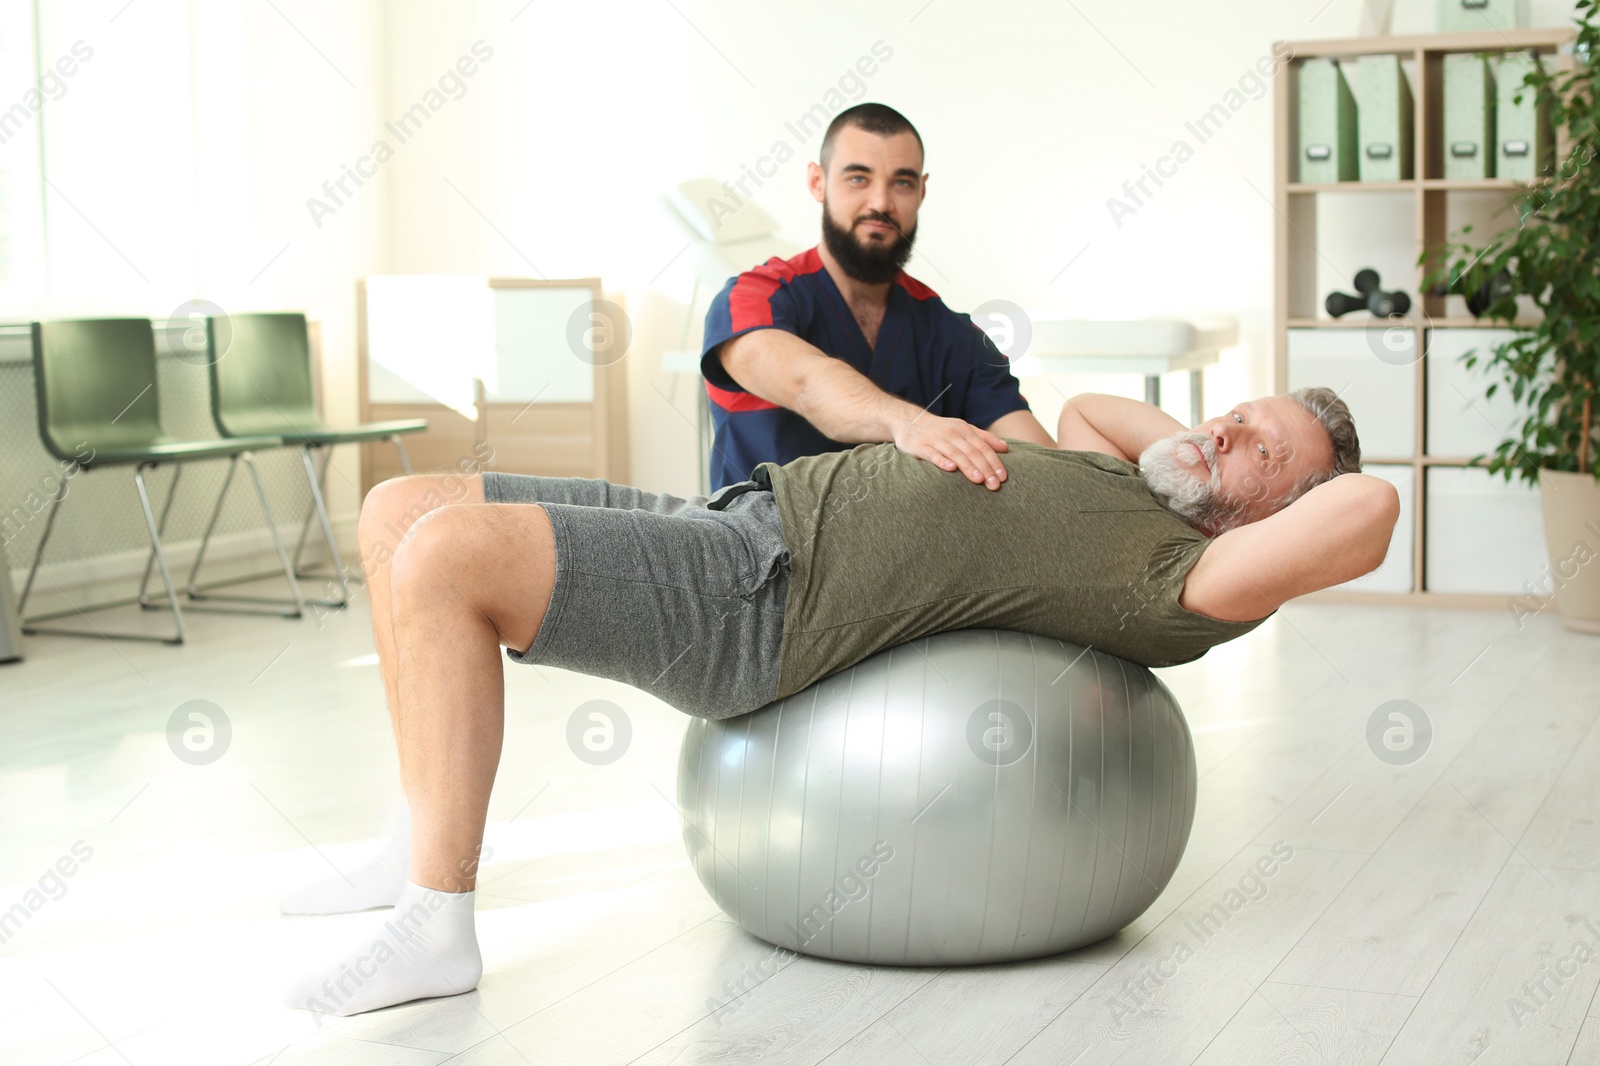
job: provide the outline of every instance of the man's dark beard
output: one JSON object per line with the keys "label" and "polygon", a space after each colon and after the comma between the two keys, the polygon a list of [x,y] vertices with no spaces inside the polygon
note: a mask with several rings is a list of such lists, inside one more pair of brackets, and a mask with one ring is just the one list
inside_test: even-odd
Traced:
{"label": "man's dark beard", "polygon": [[[865,284],[883,284],[893,281],[910,258],[917,228],[899,233],[891,243],[863,245],[850,230],[843,229],[834,223],[829,208],[825,202],[822,220],[824,242],[828,250],[849,277]],[[864,218],[894,225],[887,217],[877,212],[871,212]]]}

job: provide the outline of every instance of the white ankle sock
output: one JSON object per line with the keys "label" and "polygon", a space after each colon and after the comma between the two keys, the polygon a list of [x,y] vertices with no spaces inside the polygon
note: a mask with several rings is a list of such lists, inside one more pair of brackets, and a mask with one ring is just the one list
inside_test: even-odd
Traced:
{"label": "white ankle sock", "polygon": [[418,999],[461,994],[476,987],[483,971],[474,925],[474,892],[450,893],[424,888],[406,881],[392,914],[378,921],[344,951],[329,958],[290,986],[286,1000],[290,1006],[322,1013],[346,1016]]}
{"label": "white ankle sock", "polygon": [[402,801],[392,833],[375,856],[356,869],[306,886],[285,897],[279,906],[283,914],[318,915],[344,913],[394,905],[407,881],[409,858],[410,817],[408,804]]}

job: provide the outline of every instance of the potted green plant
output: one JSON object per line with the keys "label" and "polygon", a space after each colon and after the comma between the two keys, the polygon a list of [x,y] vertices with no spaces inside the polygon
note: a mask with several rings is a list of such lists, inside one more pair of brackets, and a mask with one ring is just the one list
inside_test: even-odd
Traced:
{"label": "potted green plant", "polygon": [[[1600,389],[1600,160],[1600,104],[1596,92],[1594,55],[1600,50],[1600,0],[1578,0],[1573,64],[1567,71],[1529,73],[1524,84],[1565,138],[1552,173],[1519,191],[1514,200],[1517,220],[1482,246],[1450,241],[1424,255],[1435,256],[1427,284],[1476,297],[1474,310],[1515,327],[1515,336],[1501,344],[1467,353],[1466,364],[1492,377],[1487,396],[1507,387],[1525,416],[1513,435],[1474,462],[1509,480],[1517,476],[1539,486],[1550,559],[1549,588],[1568,628],[1600,634],[1600,482],[1596,476],[1598,393]],[[1543,314],[1534,322],[1518,323],[1518,296],[1530,298]]]}

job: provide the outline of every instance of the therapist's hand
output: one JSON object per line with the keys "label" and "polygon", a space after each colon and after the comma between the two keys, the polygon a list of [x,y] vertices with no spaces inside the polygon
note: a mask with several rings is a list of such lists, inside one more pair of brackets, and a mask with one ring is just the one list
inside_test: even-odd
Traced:
{"label": "therapist's hand", "polygon": [[895,428],[894,442],[898,449],[917,458],[928,461],[947,471],[960,471],[972,482],[996,491],[1008,476],[997,453],[1009,450],[1008,442],[961,419],[936,416],[925,412]]}

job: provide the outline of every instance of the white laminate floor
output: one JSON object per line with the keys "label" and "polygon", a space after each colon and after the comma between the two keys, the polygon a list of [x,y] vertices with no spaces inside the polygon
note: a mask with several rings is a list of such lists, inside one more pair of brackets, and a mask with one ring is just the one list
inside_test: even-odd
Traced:
{"label": "white laminate floor", "polygon": [[[1172,883],[1146,914],[1117,937],[1061,957],[1012,965],[943,970],[877,969],[801,959],[744,995],[739,1011],[712,1018],[727,983],[771,951],[719,914],[685,860],[672,795],[682,716],[616,683],[509,664],[506,749],[494,795],[477,920],[487,968],[478,992],[331,1022],[278,1005],[278,984],[311,949],[370,916],[288,919],[276,913],[281,892],[357,858],[389,826],[398,780],[362,601],[319,621],[192,614],[184,648],[32,637],[25,663],[0,667],[0,1064],[471,1064],[1074,1064],[1600,1064],[1600,640],[1564,632],[1550,611],[1517,628],[1510,613],[1293,604],[1252,634],[1186,667],[1160,672],[1187,710],[1201,772],[1194,834]],[[566,745],[566,719],[581,702],[600,697],[624,707],[634,731],[626,756],[607,766],[582,763]],[[218,707],[232,733],[219,757],[203,765],[178,758],[167,736],[173,713],[197,699]],[[1374,711],[1396,699],[1421,709],[1433,732],[1420,760],[1387,762],[1367,733]],[[1293,852],[1269,880],[1251,881],[1255,861],[1275,847]],[[1222,931],[1200,937],[1196,917],[1234,901]]]}

